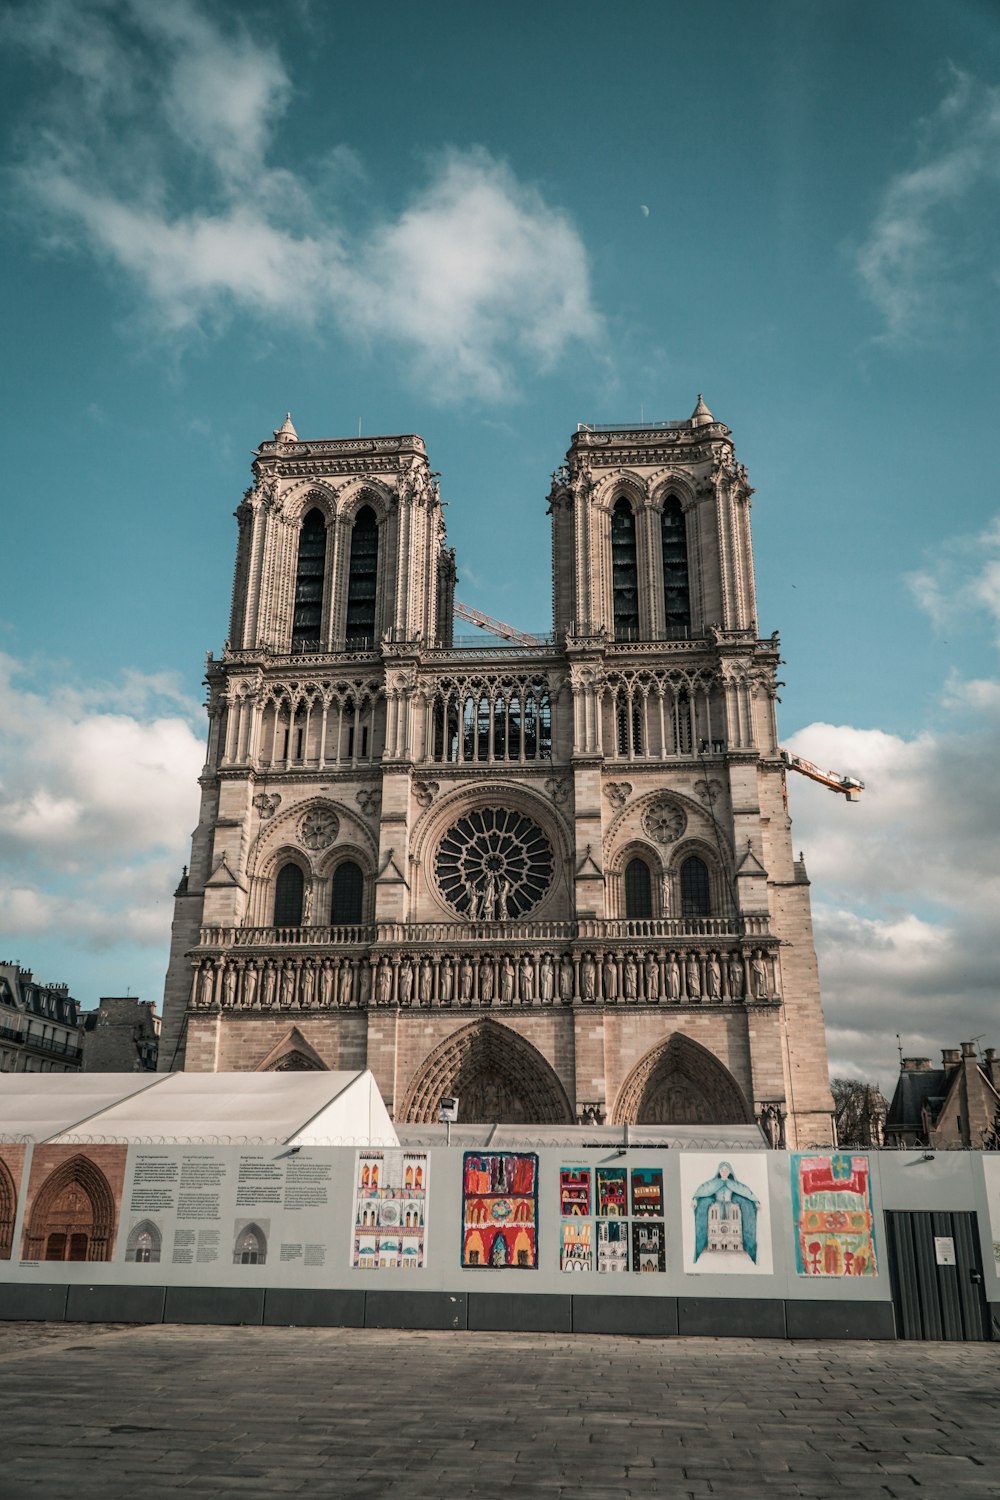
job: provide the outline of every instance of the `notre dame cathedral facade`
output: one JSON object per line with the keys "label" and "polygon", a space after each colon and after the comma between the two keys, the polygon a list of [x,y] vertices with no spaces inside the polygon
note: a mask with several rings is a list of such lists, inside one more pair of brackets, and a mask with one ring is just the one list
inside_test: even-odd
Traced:
{"label": "notre dame cathedral facade", "polygon": [[453,637],[455,554],[448,548],[438,485],[417,435],[301,441],[289,419],[257,452],[241,506],[229,642],[208,665],[208,750],[190,866],[177,891],[160,1066],[202,1070],[370,1067],[396,1120],[435,1120],[440,1098],[456,1094],[467,1122],[762,1123],[772,1141],[795,1145],[832,1140],[825,1039],[805,868],[793,856],[775,714],[778,639],[758,639],[747,476],[726,427],[700,401],[689,421],[606,428],[580,425],[547,496],[552,541],[553,635],[461,646]]}

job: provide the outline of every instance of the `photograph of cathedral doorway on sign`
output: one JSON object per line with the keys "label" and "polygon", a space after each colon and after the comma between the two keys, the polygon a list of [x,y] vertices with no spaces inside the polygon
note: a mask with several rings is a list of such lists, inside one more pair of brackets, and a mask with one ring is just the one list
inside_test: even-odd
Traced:
{"label": "photograph of cathedral doorway on sign", "polygon": [[838,1153],[827,1155],[794,1154],[791,1159],[792,1211],[796,1242],[797,1273],[803,1276],[829,1277],[872,1276],[878,1275],[869,1158],[862,1154]]}
{"label": "photograph of cathedral doorway on sign", "polygon": [[13,1245],[13,1235],[24,1170],[25,1145],[17,1143],[5,1143],[0,1146],[0,1260],[10,1259]]}
{"label": "photograph of cathedral doorway on sign", "polygon": [[461,1264],[465,1268],[538,1269],[537,1209],[538,1157],[534,1154],[494,1153],[466,1153],[463,1162],[463,1231]]}
{"label": "photograph of cathedral doorway on sign", "polygon": [[772,1275],[773,1263],[766,1153],[741,1152],[733,1162],[709,1153],[685,1153],[681,1160],[682,1233],[685,1272],[707,1274]]}
{"label": "photograph of cathedral doorway on sign", "polygon": [[53,1145],[34,1148],[26,1198],[21,1260],[30,1261],[109,1261],[113,1259],[128,1148],[124,1145]]}

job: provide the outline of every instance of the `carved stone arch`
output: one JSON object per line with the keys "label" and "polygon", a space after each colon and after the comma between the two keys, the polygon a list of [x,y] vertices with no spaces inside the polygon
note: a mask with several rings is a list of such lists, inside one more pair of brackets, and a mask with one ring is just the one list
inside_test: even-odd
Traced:
{"label": "carved stone arch", "polygon": [[619,497],[624,496],[631,501],[636,512],[645,506],[648,498],[647,483],[642,476],[630,470],[617,470],[601,479],[592,492],[592,506],[610,515]]}
{"label": "carved stone arch", "polygon": [[358,476],[347,481],[341,488],[339,496],[339,518],[347,528],[352,527],[358,512],[368,504],[375,513],[380,526],[388,519],[396,502],[395,492],[382,482],[370,476]]}
{"label": "carved stone arch", "polygon": [[454,1032],[428,1055],[412,1080],[395,1118],[409,1123],[435,1122],[442,1097],[459,1097],[460,1120],[467,1123],[534,1124],[572,1123],[574,1118],[570,1102],[556,1072],[536,1047],[512,1030],[489,1019],[480,1019]]}
{"label": "carved stone arch", "polygon": [[113,1245],[116,1214],[114,1195],[107,1179],[96,1163],[83,1154],[77,1154],[53,1170],[43,1182],[34,1199],[25,1231],[22,1259],[44,1260],[50,1235],[61,1234],[68,1240],[76,1235],[86,1236],[86,1261],[110,1261]]}
{"label": "carved stone arch", "polygon": [[633,859],[639,859],[648,867],[650,875],[651,916],[656,919],[665,915],[663,898],[666,863],[664,849],[647,839],[636,836],[626,839],[604,857],[604,868],[608,897],[608,915],[624,919],[626,915],[625,871]]}
{"label": "carved stone arch", "polygon": [[694,486],[689,477],[668,468],[652,477],[649,482],[651,508],[660,513],[667,498],[672,495],[678,499],[685,514],[696,505],[698,497]]}
{"label": "carved stone arch", "polygon": [[286,1033],[272,1048],[256,1066],[254,1071],[260,1072],[271,1071],[329,1071],[327,1065],[299,1029],[293,1026]]}
{"label": "carved stone arch", "polygon": [[0,1260],[10,1259],[12,1249],[14,1225],[17,1209],[17,1187],[12,1174],[6,1163],[0,1158]]}
{"label": "carved stone arch", "polygon": [[689,828],[693,823],[704,824],[707,818],[704,806],[692,797],[672,787],[668,789],[661,787],[637,797],[617,812],[608,827],[604,842],[605,850],[612,851],[624,823],[630,818],[640,829],[642,814],[659,799],[665,795],[683,806]]}
{"label": "carved stone arch", "polygon": [[334,882],[338,867],[349,861],[358,866],[361,872],[363,889],[362,893],[361,922],[371,922],[374,918],[375,894],[375,882],[377,874],[377,861],[370,851],[369,846],[349,840],[339,839],[324,852],[317,866],[318,877],[323,883],[317,916],[325,923],[331,922]]}
{"label": "carved stone arch", "polygon": [[751,1124],[754,1117],[742,1090],[728,1068],[703,1045],[680,1033],[675,1033],[668,1039],[649,1050],[631,1070],[621,1087],[611,1113],[611,1123],[667,1125],[694,1124]]}
{"label": "carved stone arch", "polygon": [[734,911],[733,874],[733,855],[725,835],[720,832],[722,855],[716,842],[696,833],[687,834],[670,847],[666,877],[670,892],[670,909],[673,914],[681,917],[681,869],[686,860],[693,855],[699,858],[707,868],[709,880],[711,915],[717,917],[730,915]]}
{"label": "carved stone arch", "polygon": [[159,1262],[162,1248],[162,1232],[159,1225],[152,1219],[141,1219],[129,1232],[126,1245],[126,1261],[137,1261],[142,1236],[148,1236],[150,1243],[148,1259],[152,1262]]}
{"label": "carved stone arch", "polygon": [[299,525],[312,508],[319,509],[326,518],[328,531],[336,516],[338,505],[338,491],[336,486],[321,478],[310,477],[294,481],[284,489],[281,499],[281,511],[284,518],[292,524]]}

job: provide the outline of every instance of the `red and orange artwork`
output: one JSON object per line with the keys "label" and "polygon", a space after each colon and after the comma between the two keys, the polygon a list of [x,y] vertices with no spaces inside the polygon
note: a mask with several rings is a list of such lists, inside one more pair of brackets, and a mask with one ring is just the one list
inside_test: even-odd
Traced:
{"label": "red and orange artwork", "polygon": [[11,1259],[13,1234],[22,1182],[26,1147],[20,1143],[1,1143],[0,1148],[0,1260]]}
{"label": "red and orange artwork", "polygon": [[463,1162],[463,1183],[462,1266],[468,1268],[537,1269],[537,1195],[538,1157],[534,1154],[470,1152],[465,1154]]}
{"label": "red and orange artwork", "polygon": [[797,1271],[799,1275],[823,1277],[876,1276],[877,1264],[869,1160],[865,1154],[835,1153],[828,1155],[793,1155],[791,1162],[793,1210],[796,1238]]}
{"label": "red and orange artwork", "polygon": [[25,1261],[110,1261],[114,1254],[128,1149],[127,1145],[47,1145],[34,1148],[27,1189],[20,1258]]}
{"label": "red and orange artwork", "polygon": [[563,1168],[560,1173],[560,1211],[562,1217],[588,1217],[591,1212],[591,1172],[589,1168]]}
{"label": "red and orange artwork", "polygon": [[628,1215],[626,1174],[624,1169],[614,1168],[597,1168],[597,1186],[598,1216],[603,1218],[614,1217],[624,1217]]}

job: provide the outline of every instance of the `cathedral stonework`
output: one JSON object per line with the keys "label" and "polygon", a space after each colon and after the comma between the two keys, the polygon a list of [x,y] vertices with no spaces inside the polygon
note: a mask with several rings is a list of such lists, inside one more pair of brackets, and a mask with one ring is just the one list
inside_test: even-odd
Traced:
{"label": "cathedral stonework", "polygon": [[553,634],[467,648],[452,637],[456,560],[447,543],[439,490],[419,436],[300,441],[290,419],[254,454],[254,481],[236,512],[239,529],[230,636],[220,659],[208,657],[208,750],[191,862],[177,892],[159,1066],[195,1070],[370,1069],[397,1120],[433,1121],[441,1097],[458,1096],[462,1120],[519,1123],[761,1124],[772,1145],[831,1142],[831,1103],[807,878],[792,849],[775,715],[779,640],[758,638],[750,528],[750,487],[727,428],[699,401],[690,420],[639,426],[579,427],[547,497],[552,531]]}

